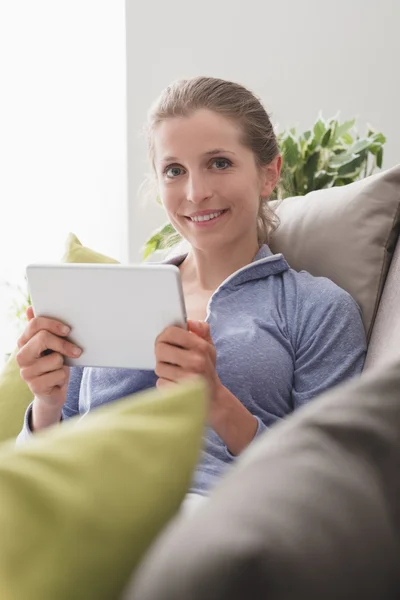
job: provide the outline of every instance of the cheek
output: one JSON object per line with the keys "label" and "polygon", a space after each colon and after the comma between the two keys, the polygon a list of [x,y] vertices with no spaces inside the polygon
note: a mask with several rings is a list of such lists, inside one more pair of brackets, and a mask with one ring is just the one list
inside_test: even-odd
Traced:
{"label": "cheek", "polygon": [[178,189],[178,186],[169,186],[167,185],[159,188],[159,195],[164,208],[167,214],[168,219],[177,231],[182,234],[182,220],[178,218],[177,214],[178,215],[183,202],[182,196]]}
{"label": "cheek", "polygon": [[259,193],[259,189],[256,176],[251,170],[241,169],[235,173],[231,174],[227,177],[221,177],[218,183],[219,191],[228,198],[231,198],[235,204],[240,204],[245,212],[251,212],[255,205],[258,211]]}
{"label": "cheek", "polygon": [[239,180],[234,183],[230,190],[230,196],[236,209],[244,216],[255,217],[258,213],[260,200],[259,199],[258,189],[248,181]]}
{"label": "cheek", "polygon": [[167,213],[175,214],[181,203],[181,196],[179,190],[179,186],[175,185],[161,185],[159,188],[160,197],[163,205]]}

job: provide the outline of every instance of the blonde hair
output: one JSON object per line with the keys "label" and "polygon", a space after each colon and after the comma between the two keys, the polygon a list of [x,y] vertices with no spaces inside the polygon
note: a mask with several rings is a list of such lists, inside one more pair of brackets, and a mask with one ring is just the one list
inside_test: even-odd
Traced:
{"label": "blonde hair", "polygon": [[[149,111],[146,129],[148,144],[149,157],[154,167],[154,132],[157,125],[164,120],[174,117],[186,117],[201,109],[210,110],[227,118],[240,126],[242,133],[241,142],[254,153],[256,164],[261,167],[271,163],[279,154],[279,148],[275,133],[269,117],[259,99],[251,92],[240,84],[216,78],[206,77],[198,77],[190,79],[177,81],[167,86]],[[258,241],[260,245],[269,242],[270,235],[277,227],[279,222],[277,216],[268,204],[268,198],[260,198],[257,227]]]}

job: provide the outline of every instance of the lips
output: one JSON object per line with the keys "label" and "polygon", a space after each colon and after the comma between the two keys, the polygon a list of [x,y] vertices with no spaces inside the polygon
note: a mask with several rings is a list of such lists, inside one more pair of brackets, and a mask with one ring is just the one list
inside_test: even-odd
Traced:
{"label": "lips", "polygon": [[203,222],[210,221],[217,218],[227,211],[224,208],[223,210],[209,211],[201,213],[199,213],[186,217],[189,219],[193,222],[198,223]]}

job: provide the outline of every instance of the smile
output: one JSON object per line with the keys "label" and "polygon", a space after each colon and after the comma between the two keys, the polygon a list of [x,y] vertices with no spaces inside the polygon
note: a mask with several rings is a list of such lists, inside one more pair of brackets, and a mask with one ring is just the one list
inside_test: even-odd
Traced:
{"label": "smile", "polygon": [[192,222],[199,223],[214,220],[216,219],[226,212],[226,210],[220,210],[222,211],[218,211],[211,213],[207,214],[188,217]]}

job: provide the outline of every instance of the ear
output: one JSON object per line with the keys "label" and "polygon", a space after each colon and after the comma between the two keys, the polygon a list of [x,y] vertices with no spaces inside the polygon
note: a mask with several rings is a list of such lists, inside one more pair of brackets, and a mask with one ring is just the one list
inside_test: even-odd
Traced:
{"label": "ear", "polygon": [[262,187],[260,192],[260,196],[264,198],[268,198],[278,183],[281,171],[282,163],[282,157],[283,156],[279,155],[268,164],[262,167]]}

